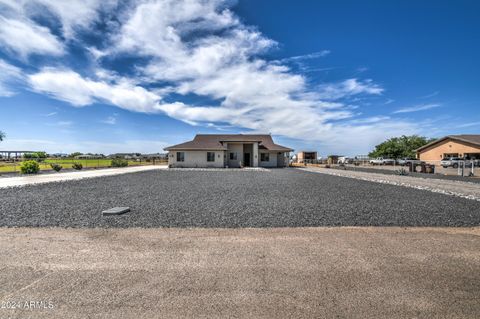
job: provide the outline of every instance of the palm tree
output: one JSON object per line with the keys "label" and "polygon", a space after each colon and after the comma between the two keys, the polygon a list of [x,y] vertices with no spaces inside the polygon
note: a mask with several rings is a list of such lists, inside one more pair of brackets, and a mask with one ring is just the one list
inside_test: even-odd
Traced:
{"label": "palm tree", "polygon": [[3,140],[5,137],[6,136],[4,132],[0,131],[0,141],[4,141]]}

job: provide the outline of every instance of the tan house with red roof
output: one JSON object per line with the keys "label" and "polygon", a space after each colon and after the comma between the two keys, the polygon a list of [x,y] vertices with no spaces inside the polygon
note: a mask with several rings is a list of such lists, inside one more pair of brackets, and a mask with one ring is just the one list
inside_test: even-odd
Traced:
{"label": "tan house with red roof", "polygon": [[239,167],[284,167],[288,165],[289,153],[294,150],[274,143],[271,135],[230,134],[226,135],[216,134],[197,134],[193,140],[183,143],[167,147],[164,150],[168,151],[168,162],[170,167],[206,168]]}

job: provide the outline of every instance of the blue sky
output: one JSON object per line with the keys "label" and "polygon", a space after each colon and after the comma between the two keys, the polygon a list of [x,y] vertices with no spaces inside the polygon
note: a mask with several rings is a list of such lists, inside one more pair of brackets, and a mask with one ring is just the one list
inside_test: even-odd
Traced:
{"label": "blue sky", "polygon": [[296,149],[318,150],[320,154],[367,154],[372,147],[386,138],[403,134],[418,134],[436,138],[448,134],[480,133],[480,40],[479,1],[304,1],[298,2],[284,1],[160,0],[156,1],[44,0],[18,1],[0,0],[0,130],[7,132],[7,139],[0,144],[0,149],[45,150],[49,152],[160,152],[165,146],[189,140],[197,133],[272,133],[278,142]]}

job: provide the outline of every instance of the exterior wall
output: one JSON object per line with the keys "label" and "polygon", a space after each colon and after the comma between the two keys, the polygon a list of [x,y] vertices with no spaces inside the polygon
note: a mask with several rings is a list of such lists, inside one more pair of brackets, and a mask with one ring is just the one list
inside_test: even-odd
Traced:
{"label": "exterior wall", "polygon": [[446,154],[458,153],[458,157],[463,157],[465,153],[480,153],[480,147],[475,147],[471,146],[466,143],[459,142],[448,139],[441,142],[433,145],[430,147],[417,153],[418,158],[423,161],[439,161],[443,159],[443,155]]}
{"label": "exterior wall", "polygon": [[224,167],[224,151],[211,151],[215,153],[215,162],[207,162],[207,151],[182,151],[185,153],[184,162],[176,162],[176,155],[177,151],[170,151],[168,157],[168,162],[169,166],[173,167],[196,168],[196,167],[203,168],[220,168]]}
{"label": "exterior wall", "polygon": [[[168,163],[170,167],[177,168],[222,168],[227,166],[231,168],[236,168],[244,166],[244,153],[246,152],[250,154],[250,163],[252,167],[283,167],[288,166],[288,158],[285,158],[286,154],[285,152],[272,151],[264,150],[259,150],[257,142],[251,143],[230,142],[222,144],[229,149],[226,151],[211,151],[215,153],[215,162],[207,162],[207,151],[169,151],[168,156]],[[177,162],[177,152],[184,152],[184,162]],[[261,160],[261,153],[269,153],[269,161],[263,162]],[[237,160],[230,160],[230,153],[232,152],[237,154]]]}
{"label": "exterior wall", "polygon": [[[244,149],[243,144],[239,143],[230,143],[228,144],[227,159],[227,163],[228,167],[240,167],[242,162],[243,162],[243,155]],[[230,160],[230,152],[237,153],[237,159],[235,160]]]}
{"label": "exterior wall", "polygon": [[[260,167],[277,167],[277,156],[278,152],[271,152],[264,150],[260,150],[259,153],[258,163]],[[261,154],[264,153],[269,153],[269,160],[268,162],[264,161],[261,161]]]}

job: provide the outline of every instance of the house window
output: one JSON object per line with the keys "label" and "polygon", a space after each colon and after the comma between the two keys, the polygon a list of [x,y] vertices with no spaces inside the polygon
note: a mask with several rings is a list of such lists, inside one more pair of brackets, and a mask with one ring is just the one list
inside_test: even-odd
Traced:
{"label": "house window", "polygon": [[185,153],[183,152],[177,152],[176,154],[176,158],[177,162],[184,162],[185,160]]}
{"label": "house window", "polygon": [[213,152],[207,152],[207,162],[214,162],[215,160],[215,153]]}
{"label": "house window", "polygon": [[230,160],[237,160],[237,153],[231,152],[229,156],[230,156]]}
{"label": "house window", "polygon": [[268,162],[269,160],[269,153],[261,153],[261,161],[264,162]]}

